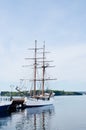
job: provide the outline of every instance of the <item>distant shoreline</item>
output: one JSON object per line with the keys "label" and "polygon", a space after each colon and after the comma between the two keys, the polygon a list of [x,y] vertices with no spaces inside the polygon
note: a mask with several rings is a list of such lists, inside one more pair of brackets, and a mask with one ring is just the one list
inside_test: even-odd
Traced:
{"label": "distant shoreline", "polygon": [[[71,91],[57,90],[52,90],[55,94],[55,96],[60,96],[73,95],[81,95],[86,94],[86,92],[77,92]],[[21,92],[15,92],[5,91],[1,91],[1,96],[12,96],[10,95],[15,96],[25,96],[23,95],[27,96],[27,91],[23,92],[19,93]]]}
{"label": "distant shoreline", "polygon": [[83,95],[83,93],[81,92],[67,91],[62,90],[64,91],[61,90],[55,90],[52,92],[54,92],[56,96],[61,96],[65,95],[63,96],[68,95]]}

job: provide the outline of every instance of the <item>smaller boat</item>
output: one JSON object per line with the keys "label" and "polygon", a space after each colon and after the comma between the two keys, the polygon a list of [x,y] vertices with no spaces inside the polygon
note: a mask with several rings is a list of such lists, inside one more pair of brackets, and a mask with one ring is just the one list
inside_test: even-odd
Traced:
{"label": "smaller boat", "polygon": [[0,97],[0,113],[4,112],[9,111],[9,108],[12,102],[11,100],[10,102],[10,98],[6,97]]}

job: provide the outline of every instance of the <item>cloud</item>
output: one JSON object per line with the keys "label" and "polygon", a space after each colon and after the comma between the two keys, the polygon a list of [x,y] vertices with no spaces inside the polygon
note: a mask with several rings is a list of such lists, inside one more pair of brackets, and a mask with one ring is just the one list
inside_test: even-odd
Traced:
{"label": "cloud", "polygon": [[58,77],[58,80],[71,80],[69,81],[78,80],[82,80],[80,81],[84,80],[85,82],[86,72],[86,59],[85,61],[86,57],[86,45],[84,44],[75,44],[77,45],[62,46],[58,46],[54,47],[56,48],[52,47],[51,51],[55,53],[54,54],[53,57],[51,54],[50,58],[51,56],[53,60],[54,59],[56,66],[56,73]]}

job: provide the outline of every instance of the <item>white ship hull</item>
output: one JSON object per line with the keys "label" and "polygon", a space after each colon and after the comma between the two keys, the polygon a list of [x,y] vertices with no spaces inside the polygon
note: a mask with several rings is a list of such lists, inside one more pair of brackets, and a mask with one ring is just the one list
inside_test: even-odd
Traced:
{"label": "white ship hull", "polygon": [[45,100],[37,99],[39,100],[36,99],[30,98],[26,100],[26,107],[39,107],[46,106],[53,105],[53,99],[52,98],[49,100]]}

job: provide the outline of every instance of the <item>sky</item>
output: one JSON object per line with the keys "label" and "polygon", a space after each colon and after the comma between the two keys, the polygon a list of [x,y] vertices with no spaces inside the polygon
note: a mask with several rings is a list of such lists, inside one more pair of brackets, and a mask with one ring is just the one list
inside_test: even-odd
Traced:
{"label": "sky", "polygon": [[[84,0],[71,0],[73,1],[65,0],[4,0],[0,0],[0,91],[6,90],[10,90],[13,85],[13,89],[15,90],[15,85],[16,87],[19,83],[21,78],[22,78],[24,70],[22,69],[22,65],[25,64],[25,57],[31,57],[31,53],[28,52],[28,48],[33,47],[34,47],[34,43],[36,39],[39,47],[43,47],[43,43],[45,40],[46,51],[47,49],[50,53],[51,52],[48,57],[49,60],[53,60],[54,62],[53,63],[55,66],[49,73],[51,72],[53,77],[57,78],[57,80],[56,81],[52,81],[50,84],[51,89],[63,90],[70,91],[86,91],[86,1]],[[30,71],[28,71],[28,75],[31,75]]]}

